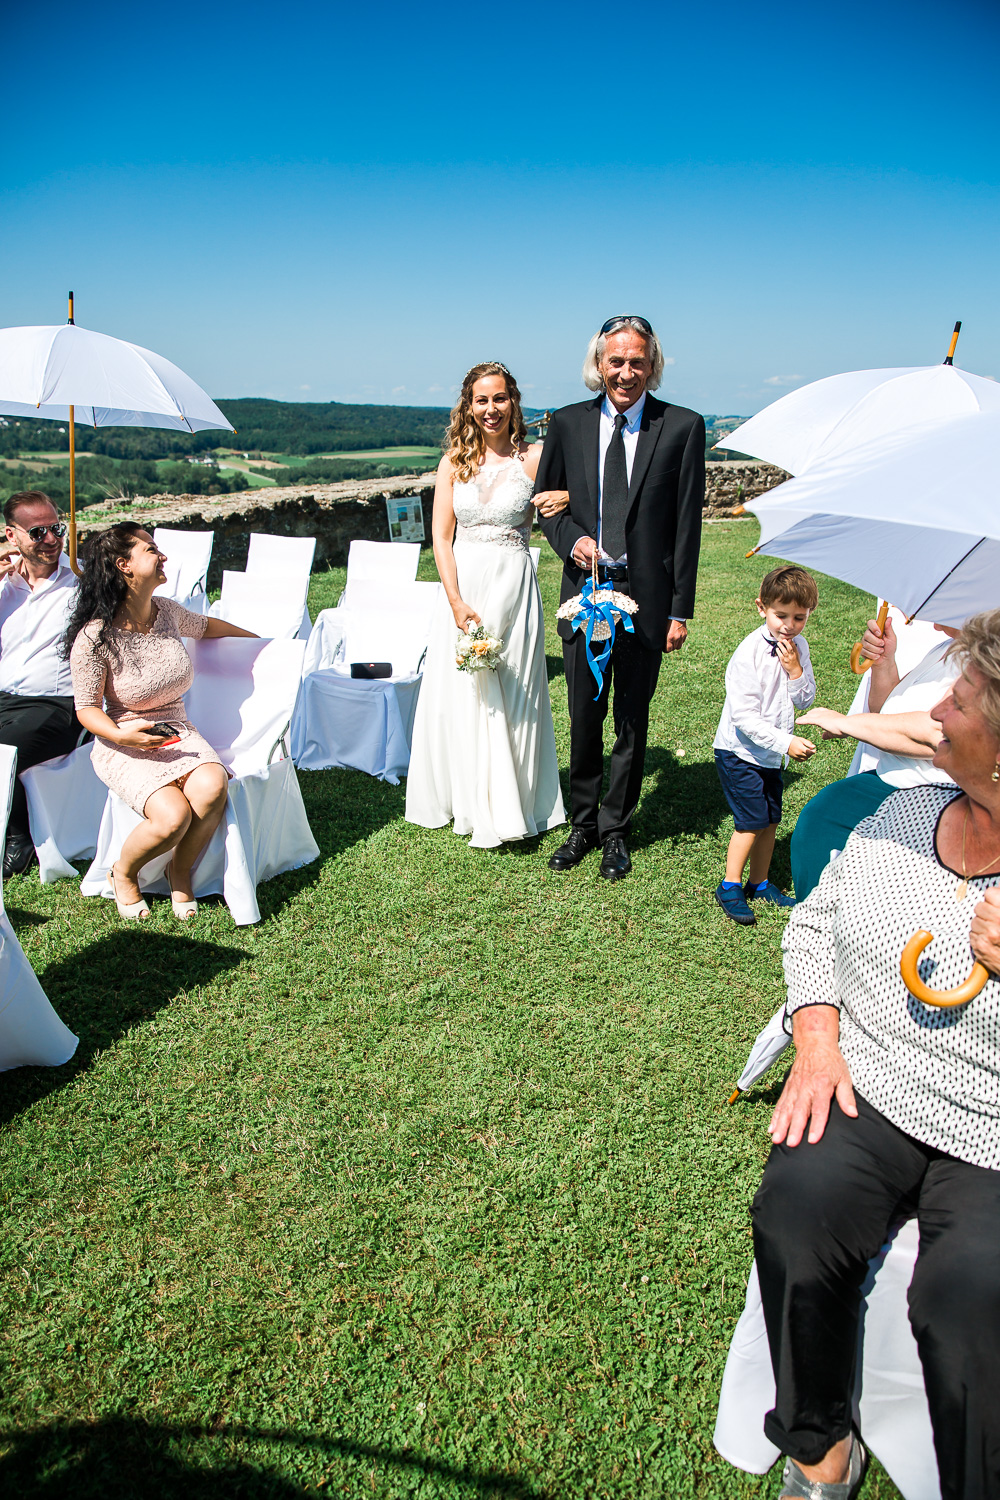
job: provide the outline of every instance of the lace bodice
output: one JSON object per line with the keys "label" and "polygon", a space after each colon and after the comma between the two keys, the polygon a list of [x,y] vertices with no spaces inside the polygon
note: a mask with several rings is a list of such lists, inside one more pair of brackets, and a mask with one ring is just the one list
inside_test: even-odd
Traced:
{"label": "lace bodice", "polygon": [[532,522],[530,498],[534,485],[520,460],[513,457],[498,464],[483,466],[473,480],[466,482],[455,481],[453,488],[453,504],[457,525],[455,541],[485,543],[527,550]]}

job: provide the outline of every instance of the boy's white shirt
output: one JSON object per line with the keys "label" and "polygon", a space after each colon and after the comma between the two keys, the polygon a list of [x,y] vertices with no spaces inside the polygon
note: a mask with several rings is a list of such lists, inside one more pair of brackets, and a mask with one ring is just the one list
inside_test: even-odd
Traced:
{"label": "boy's white shirt", "polygon": [[771,650],[772,638],[765,624],[743,640],[731,657],[725,673],[726,698],[713,746],[734,753],[747,762],[766,768],[775,768],[784,765],[794,730],[796,712],[808,710],[815,698],[816,687],[808,646],[802,634],[794,638],[803,673],[798,679],[790,679]]}

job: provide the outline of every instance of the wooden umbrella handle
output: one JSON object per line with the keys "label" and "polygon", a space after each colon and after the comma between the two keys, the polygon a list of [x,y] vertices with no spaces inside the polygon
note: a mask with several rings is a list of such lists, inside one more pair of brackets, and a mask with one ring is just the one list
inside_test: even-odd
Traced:
{"label": "wooden umbrella handle", "polygon": [[966,1004],[980,994],[990,976],[989,971],[983,964],[976,961],[968,978],[960,985],[952,989],[938,990],[931,989],[918,977],[917,966],[920,956],[933,939],[933,934],[926,930],[918,930],[907,943],[900,957],[900,971],[907,988],[912,995],[926,1005],[943,1008]]}
{"label": "wooden umbrella handle", "polygon": [[[861,675],[872,665],[871,661],[863,656],[863,642],[858,642],[853,647],[850,657],[850,668],[857,675]],[[877,618],[878,629],[883,632],[888,615],[889,605],[886,600],[880,608]]]}

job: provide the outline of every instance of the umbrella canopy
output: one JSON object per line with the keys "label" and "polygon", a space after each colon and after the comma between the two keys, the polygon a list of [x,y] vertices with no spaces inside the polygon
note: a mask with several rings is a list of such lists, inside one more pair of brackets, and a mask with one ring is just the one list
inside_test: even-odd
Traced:
{"label": "umbrella canopy", "polygon": [[716,447],[745,453],[775,465],[798,477],[818,463],[834,459],[862,446],[920,428],[927,423],[987,411],[1000,413],[1000,384],[946,364],[923,367],[908,367],[848,372],[816,381],[784,396],[726,436]]}
{"label": "umbrella canopy", "polygon": [[753,1083],[772,1067],[777,1058],[788,1048],[792,1040],[791,1035],[784,1028],[785,1008],[783,1004],[756,1038],[730,1101],[734,1103],[738,1095],[751,1087]]}
{"label": "umbrella canopy", "polygon": [[69,420],[73,406],[76,420],[96,426],[144,426],[192,432],[209,429],[234,430],[217,406],[193,380],[168,360],[145,348],[71,324],[0,329],[0,415]]}
{"label": "umbrella canopy", "polygon": [[893,602],[912,617],[960,627],[971,613],[1000,604],[1000,510],[994,453],[1000,440],[1000,402],[996,410],[980,410],[894,434],[808,466],[807,471],[746,505],[761,521],[760,551],[825,572]]}

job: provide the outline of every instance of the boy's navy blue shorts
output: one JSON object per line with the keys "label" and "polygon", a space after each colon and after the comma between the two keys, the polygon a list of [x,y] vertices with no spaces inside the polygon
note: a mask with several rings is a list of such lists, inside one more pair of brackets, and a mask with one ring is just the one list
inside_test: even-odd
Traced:
{"label": "boy's navy blue shorts", "polygon": [[716,749],[714,753],[716,765],[726,800],[733,815],[735,830],[741,832],[757,832],[780,822],[782,810],[783,780],[780,768],[763,768],[745,761],[732,751]]}

